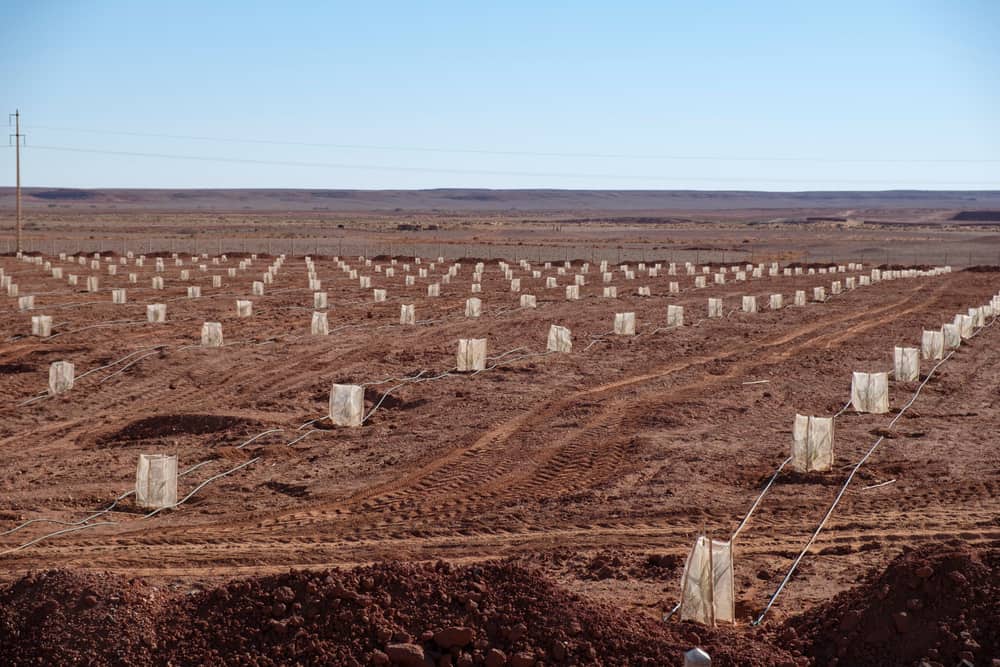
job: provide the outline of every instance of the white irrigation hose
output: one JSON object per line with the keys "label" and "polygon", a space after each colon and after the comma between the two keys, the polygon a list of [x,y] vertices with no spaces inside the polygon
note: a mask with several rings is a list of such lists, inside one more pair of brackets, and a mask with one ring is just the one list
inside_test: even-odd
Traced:
{"label": "white irrigation hose", "polygon": [[96,328],[101,328],[110,326],[114,326],[122,324],[148,324],[148,320],[116,320],[92,325],[78,329],[61,332],[54,334],[43,339],[42,340],[48,341],[63,335],[77,333]]}
{"label": "white irrigation hose", "polygon": [[793,459],[790,455],[777,468],[746,514],[741,522],[731,536],[730,541],[734,541],[739,534],[747,524],[755,511],[782,471],[785,466]]}

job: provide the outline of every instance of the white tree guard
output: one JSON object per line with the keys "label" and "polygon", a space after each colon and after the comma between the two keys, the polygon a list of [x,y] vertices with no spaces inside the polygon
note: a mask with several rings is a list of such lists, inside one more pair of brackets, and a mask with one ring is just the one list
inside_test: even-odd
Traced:
{"label": "white tree guard", "polygon": [[684,324],[684,310],[683,306],[673,305],[667,305],[667,327],[682,327]]}
{"label": "white tree guard", "polygon": [[324,291],[319,292],[313,292],[313,303],[314,309],[318,310],[327,308],[328,298],[328,294]]}
{"label": "white tree guard", "polygon": [[634,312],[626,312],[624,313],[615,313],[614,320],[613,330],[616,335],[635,335],[635,326],[636,320]]}
{"label": "white tree guard", "polygon": [[944,353],[944,337],[942,331],[924,330],[922,334],[921,349],[921,355],[924,360],[938,360],[943,359]]}
{"label": "white tree guard", "polygon": [[958,314],[955,318],[955,324],[958,326],[961,338],[964,340],[971,338],[974,332],[973,318],[968,315]]}
{"label": "white tree guard", "polygon": [[166,321],[166,304],[161,304],[155,303],[153,304],[147,304],[146,309],[147,321],[151,323],[162,323]]}
{"label": "white tree guard", "polygon": [[440,297],[440,286],[438,283],[434,283],[427,286],[427,297]]}
{"label": "white tree guard", "polygon": [[712,626],[719,622],[734,622],[735,617],[734,576],[733,568],[732,545],[730,541],[711,540],[704,536],[698,536],[686,562],[682,578],[682,585],[680,610],[681,620],[689,620]]}
{"label": "white tree guard", "polygon": [[125,304],[127,298],[126,294],[126,290],[122,288],[113,288],[112,291],[112,303],[117,304]]}
{"label": "white tree guard", "polygon": [[723,318],[723,303],[721,298],[708,298],[708,318]]}
{"label": "white tree guard", "polygon": [[460,339],[458,343],[457,358],[457,370],[460,372],[467,372],[484,370],[486,362],[486,339]]}
{"label": "white tree guard", "polygon": [[720,285],[724,285],[726,282],[726,278],[725,273],[721,272],[714,274],[714,283]]}
{"label": "white tree guard", "polygon": [[136,273],[129,273],[128,276],[128,282],[131,284],[137,284],[138,282],[138,274]]}
{"label": "white tree guard", "polygon": [[99,291],[99,280],[97,276],[87,276],[87,291],[93,293]]}
{"label": "white tree guard", "polygon": [[961,331],[958,325],[952,323],[948,323],[943,325],[941,330],[945,349],[951,350],[958,349],[961,344]]}
{"label": "white tree guard", "polygon": [[236,300],[236,306],[237,316],[240,318],[252,317],[252,312],[253,302],[249,300]]}
{"label": "white tree guard", "polygon": [[48,337],[51,335],[52,321],[52,317],[47,315],[31,316],[31,331],[33,336],[40,337]]}
{"label": "white tree guard", "polygon": [[222,324],[218,322],[204,322],[201,332],[201,345],[204,347],[221,347],[223,344]]}
{"label": "white tree guard", "polygon": [[200,298],[201,294],[201,290],[200,286],[188,286],[187,289],[187,298]]}
{"label": "white tree guard", "polygon": [[415,304],[402,304],[400,311],[400,325],[415,325]]}
{"label": "white tree guard", "polygon": [[579,286],[582,286],[586,284],[586,281],[585,276],[581,275],[575,275],[574,278],[574,283]]}
{"label": "white tree guard", "polygon": [[769,298],[769,306],[771,310],[779,310],[783,308],[783,294],[771,294]]}
{"label": "white tree guard", "polygon": [[357,427],[362,426],[364,402],[364,389],[359,385],[352,385],[334,384],[331,389],[329,407],[329,418],[335,426]]}
{"label": "white tree guard", "polygon": [[570,330],[568,328],[556,325],[551,325],[548,333],[547,344],[547,350],[562,353],[570,353],[572,350],[572,342]]}
{"label": "white tree guard", "polygon": [[179,279],[182,281],[188,281],[190,277],[190,275],[189,270],[184,269],[186,270],[181,270],[179,274]]}
{"label": "white tree guard", "polygon": [[834,455],[833,450],[834,429],[833,418],[822,418],[796,414],[793,427],[793,439],[791,457],[791,463],[792,469],[800,472],[821,471],[827,471],[832,467]]}
{"label": "white tree guard", "polygon": [[163,277],[159,276],[154,276],[151,280],[151,285],[152,289],[157,290],[164,290],[164,282]]}
{"label": "white tree guard", "polygon": [[758,312],[757,305],[756,296],[742,296],[742,311],[746,313],[754,313]]}
{"label": "white tree guard", "polygon": [[312,313],[310,331],[312,335],[320,335],[325,336],[329,334],[329,328],[327,312],[323,311],[316,311]]}
{"label": "white tree guard", "polygon": [[26,311],[34,309],[34,295],[27,295],[18,297],[18,307],[20,311]]}
{"label": "white tree guard", "polygon": [[916,348],[895,346],[894,349],[894,368],[893,375],[896,381],[905,382],[915,381],[919,379],[920,365],[920,350]]}
{"label": "white tree guard", "polygon": [[852,376],[851,399],[851,404],[856,412],[882,414],[889,412],[888,379],[888,374],[884,372],[876,373],[854,372]]}
{"label": "white tree guard", "polygon": [[482,304],[481,299],[473,297],[467,299],[465,303],[465,316],[468,318],[477,318],[481,316]]}
{"label": "white tree guard", "polygon": [[813,300],[817,302],[822,302],[826,300],[826,295],[824,287],[813,287]]}
{"label": "white tree guard", "polygon": [[694,282],[695,284],[695,288],[704,288],[707,286],[707,282],[705,276],[696,276]]}
{"label": "white tree guard", "polygon": [[565,296],[566,300],[579,300],[579,285],[567,285],[565,288]]}
{"label": "white tree guard", "polygon": [[379,289],[377,288],[373,290],[373,298],[374,302],[382,302],[386,301],[387,295],[387,289]]}
{"label": "white tree guard", "polygon": [[515,278],[510,280],[510,292],[520,292],[521,286],[520,278]]}
{"label": "white tree guard", "polygon": [[637,292],[638,296],[647,297],[651,296],[650,287],[646,286],[639,286]]}
{"label": "white tree guard", "polygon": [[160,509],[172,507],[177,504],[177,457],[173,455],[153,454],[140,454],[136,474],[136,503],[139,507],[149,509]]}
{"label": "white tree guard", "polygon": [[66,361],[57,361],[50,364],[48,388],[49,394],[53,396],[59,395],[68,391],[73,387],[75,378],[74,363]]}
{"label": "white tree guard", "polygon": [[605,286],[602,291],[603,297],[606,298],[617,298],[617,288],[614,286]]}
{"label": "white tree guard", "polygon": [[520,297],[520,308],[537,308],[537,300],[534,295],[522,294]]}

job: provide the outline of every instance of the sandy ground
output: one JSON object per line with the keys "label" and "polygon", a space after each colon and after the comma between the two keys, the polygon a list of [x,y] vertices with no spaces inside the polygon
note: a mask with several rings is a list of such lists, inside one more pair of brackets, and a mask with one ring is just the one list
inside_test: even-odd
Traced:
{"label": "sandy ground", "polygon": [[[407,288],[400,258],[393,279],[349,257],[350,265],[388,291],[388,301],[378,304],[328,257],[316,258],[316,272],[330,296],[330,336],[309,336],[312,301],[302,257],[290,258],[261,298],[249,293],[270,261],[263,256],[233,279],[225,273],[240,257],[203,271],[167,260],[164,292],[149,289],[154,264],[120,266],[117,277],[70,261],[53,263],[82,277],[76,288],[8,255],[0,265],[55,323],[52,339],[30,338],[30,317],[12,297],[0,296],[0,394],[6,398],[0,430],[0,533],[33,518],[76,523],[132,487],[139,453],[176,453],[181,470],[205,462],[178,482],[182,497],[205,481],[244,462],[248,466],[207,484],[182,507],[144,519],[130,496],[87,527],[9,551],[70,524],[36,523],[0,537],[4,580],[38,568],[98,569],[195,586],[244,575],[396,559],[466,562],[512,555],[539,566],[573,591],[658,617],[676,602],[684,557],[698,533],[728,538],[788,451],[794,414],[835,414],[848,399],[851,370],[891,370],[893,345],[919,346],[922,329],[933,329],[1000,291],[1000,273],[955,272],[949,275],[883,282],[803,307],[767,310],[767,295],[812,289],[862,272],[764,278],[694,289],[692,276],[613,275],[619,298],[603,298],[598,268],[592,266],[579,301],[565,301],[562,287],[573,279],[548,268],[538,280],[515,266],[523,292],[537,295],[538,309],[521,309],[495,261],[486,266],[481,319],[463,317],[475,260],[468,260],[438,299],[426,297],[426,287],[444,272],[440,264]],[[939,369],[858,476],[771,614],[775,621],[823,602],[908,546],[959,537],[974,545],[994,545],[1000,537],[1000,456],[994,442],[1000,427],[1000,326],[977,334]],[[894,416],[847,413],[836,419],[836,462],[832,473],[782,474],[736,542],[737,610],[741,626],[759,612],[826,511],[852,465],[869,449]],[[379,405],[363,428],[299,427],[324,415],[332,382],[366,384],[366,411]],[[67,395],[18,405],[45,390],[49,362],[69,359],[79,374],[140,353],[81,379]],[[458,338],[487,338],[493,369],[474,376],[452,373]],[[549,324],[568,326],[575,340],[572,354],[543,354]],[[219,350],[197,347],[203,321],[221,321],[227,345]],[[636,312],[638,336],[608,336],[615,312]],[[893,412],[910,399],[918,383],[891,383]],[[667,303],[685,306],[686,327],[665,330]],[[167,324],[145,324],[145,303],[167,303]],[[726,318],[705,320],[707,298],[724,298]],[[415,303],[418,326],[399,326],[399,304]],[[763,311],[749,315],[736,310],[744,294],[756,295]],[[236,298],[254,301],[253,317],[236,318]],[[110,288],[128,288],[128,304],[112,305]],[[100,293],[84,292],[84,275],[100,275]],[[202,299],[186,299],[186,285],[201,285]],[[421,372],[432,381],[399,383]],[[635,296],[639,285],[650,286],[650,298]],[[559,288],[545,289],[546,276],[557,277]],[[222,288],[211,288],[212,274],[222,274]],[[237,450],[254,435],[278,429]],[[674,279],[683,291],[667,294]]]}

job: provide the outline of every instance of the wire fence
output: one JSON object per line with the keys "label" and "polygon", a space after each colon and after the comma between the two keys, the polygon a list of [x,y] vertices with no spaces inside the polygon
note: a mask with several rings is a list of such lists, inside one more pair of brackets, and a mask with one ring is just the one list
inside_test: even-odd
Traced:
{"label": "wire fence", "polygon": [[[595,264],[605,260],[611,263],[666,262],[723,265],[778,261],[811,264],[832,264],[854,262],[876,265],[950,265],[956,267],[980,265],[1000,265],[1000,244],[971,243],[968,239],[900,242],[891,244],[858,242],[826,247],[805,246],[788,250],[738,243],[728,248],[676,244],[616,242],[612,244],[562,243],[534,244],[521,242],[513,243],[454,242],[435,239],[400,243],[374,238],[369,242],[333,237],[201,237],[179,236],[82,239],[27,235],[22,242],[23,249],[28,253],[71,254],[81,253],[167,255],[174,253],[189,255],[212,254],[276,256],[282,254],[292,257],[311,256],[423,258],[442,258],[446,261],[470,259],[542,262],[585,261]],[[16,245],[12,237],[0,237],[0,251],[10,255]]]}

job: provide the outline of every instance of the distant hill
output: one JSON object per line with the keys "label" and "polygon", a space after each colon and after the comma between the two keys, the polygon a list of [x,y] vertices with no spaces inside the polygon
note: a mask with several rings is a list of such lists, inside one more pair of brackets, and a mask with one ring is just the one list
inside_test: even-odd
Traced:
{"label": "distant hill", "polygon": [[[575,212],[655,211],[659,212],[761,210],[818,210],[822,211],[927,209],[973,211],[1000,208],[1000,191],[816,191],[810,192],[569,190],[542,189],[520,190],[460,189],[408,190],[204,189],[190,190],[25,188],[23,192],[23,204],[28,210],[57,207],[61,209],[184,212],[210,211],[225,212],[315,212],[438,211],[470,212],[474,211]],[[0,188],[0,210],[9,211],[14,209],[14,188]]]}

